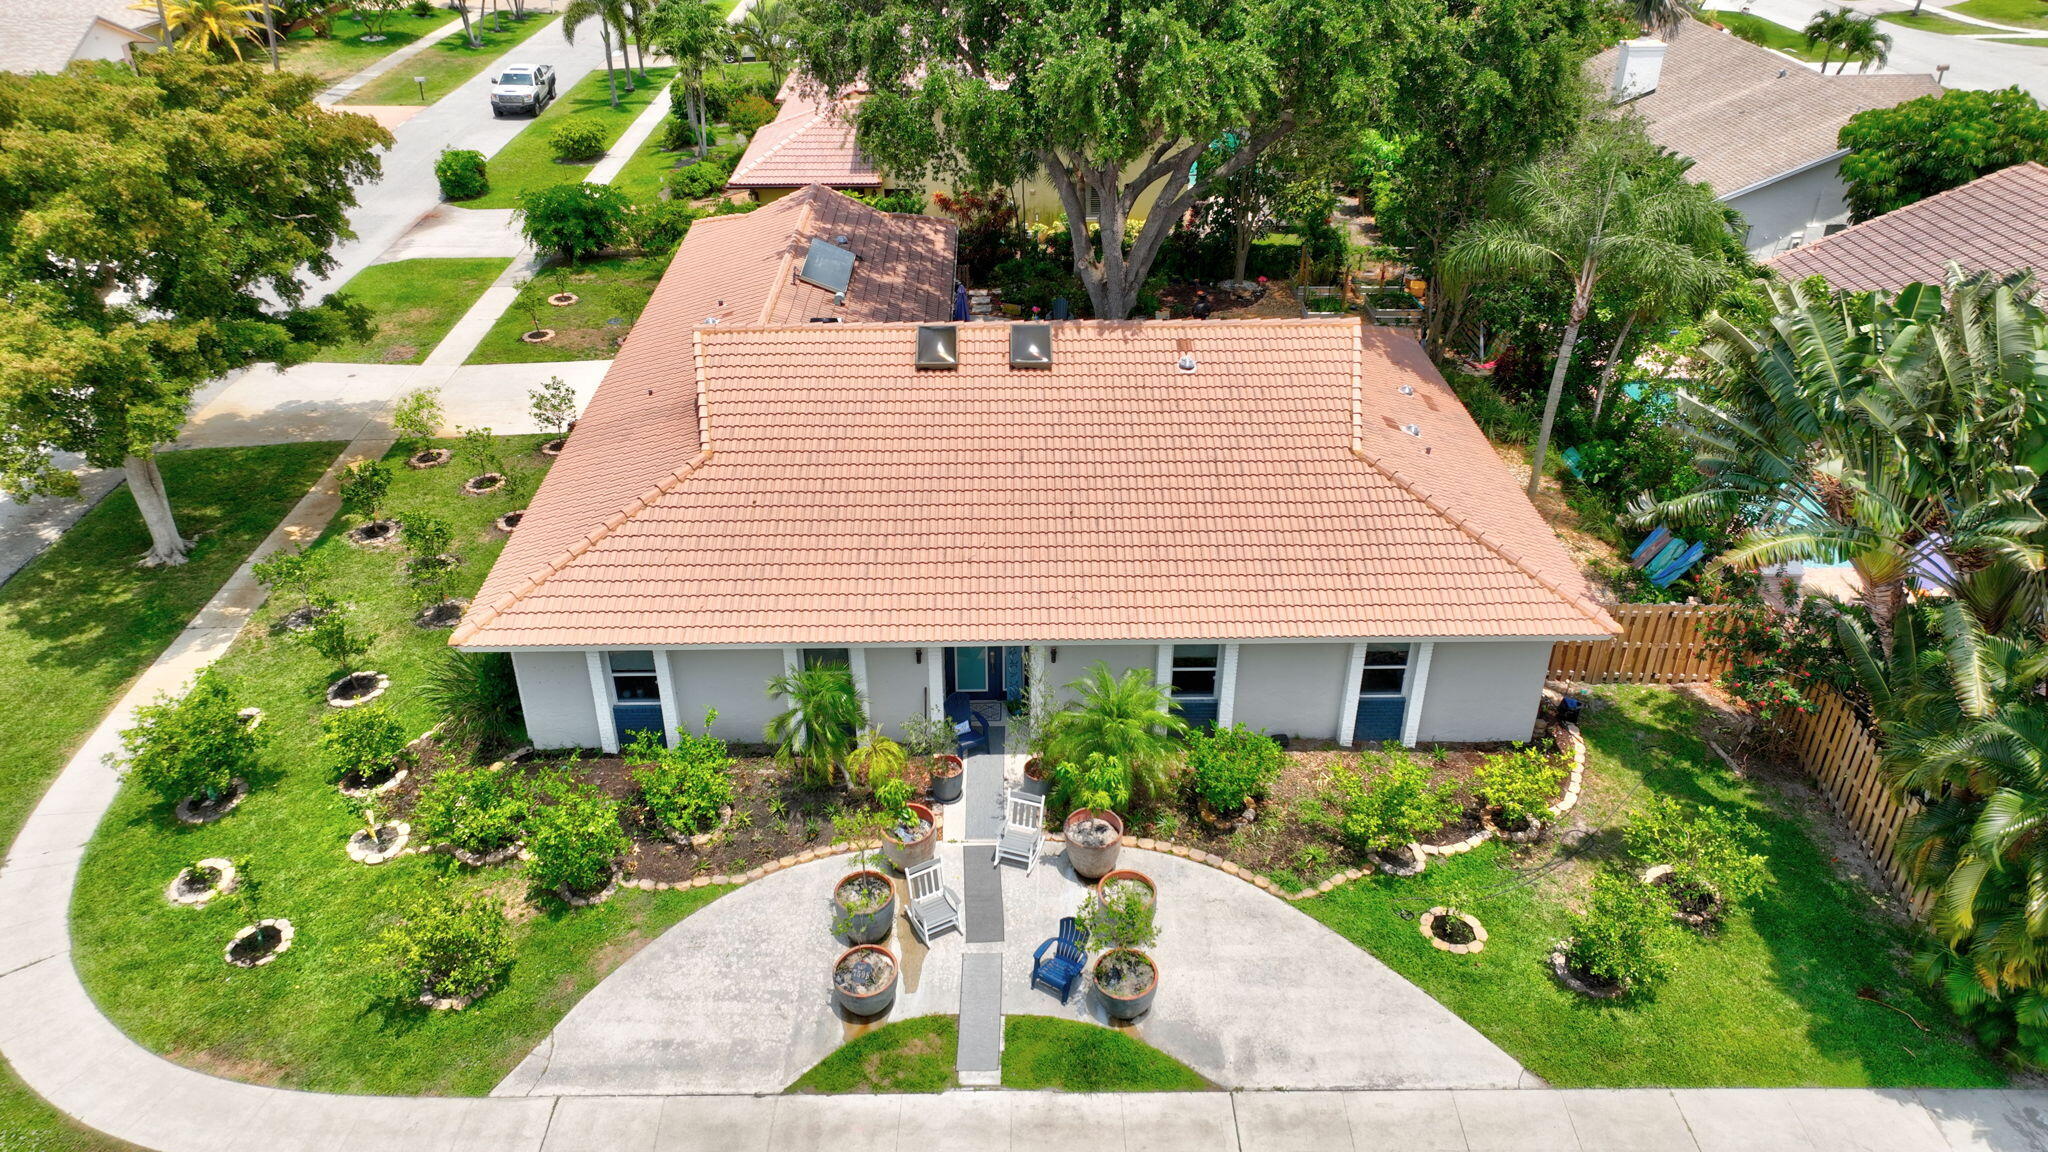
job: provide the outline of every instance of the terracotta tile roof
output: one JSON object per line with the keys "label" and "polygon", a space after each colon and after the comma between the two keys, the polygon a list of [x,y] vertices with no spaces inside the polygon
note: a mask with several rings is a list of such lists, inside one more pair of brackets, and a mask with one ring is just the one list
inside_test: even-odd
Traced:
{"label": "terracotta tile roof", "polygon": [[2006,273],[2026,268],[2048,274],[2048,167],[2029,162],[2001,170],[1781,254],[1766,262],[1783,276],[1794,280],[1813,275],[1823,275],[1832,287],[1855,291],[1896,290],[1914,282],[1941,284],[1951,260],[1968,272]]}
{"label": "terracotta tile roof", "polygon": [[726,185],[733,189],[782,188],[821,184],[837,187],[881,187],[882,173],[857,150],[851,113],[861,97],[857,94],[827,101],[822,94],[786,84],[777,118],[754,133]]}
{"label": "terracotta tile roof", "polygon": [[[1695,22],[1670,39],[1656,90],[1622,106],[1642,116],[1653,141],[1696,162],[1689,175],[1724,196],[1815,164],[1843,151],[1836,142],[1841,128],[1854,113],[1942,91],[1930,76],[1893,74],[1822,74],[1760,46]],[[1611,47],[1590,61],[1588,71],[1604,93],[1611,83],[1619,49]]]}
{"label": "terracotta tile roof", "polygon": [[[798,324],[829,316],[844,322],[942,320],[949,316],[956,273],[957,223],[923,215],[885,213],[829,188],[813,185],[743,214],[702,218],[692,225],[663,279],[660,312],[680,318],[688,328],[713,320],[720,324]],[[839,241],[857,257],[843,304],[834,304],[834,293],[797,278],[812,240]],[[688,347],[677,345],[670,355],[687,357]]]}
{"label": "terracotta tile roof", "polygon": [[[1416,342],[1338,319],[1218,322],[1070,322],[1055,326],[1051,369],[1010,369],[1007,324],[961,324],[957,371],[914,369],[915,324],[699,328],[680,350],[695,366],[647,387],[608,379],[453,640],[475,648],[720,643],[969,643],[1190,638],[1597,636],[1615,631],[1576,568]],[[667,433],[670,454],[649,474],[650,424],[690,424]]]}

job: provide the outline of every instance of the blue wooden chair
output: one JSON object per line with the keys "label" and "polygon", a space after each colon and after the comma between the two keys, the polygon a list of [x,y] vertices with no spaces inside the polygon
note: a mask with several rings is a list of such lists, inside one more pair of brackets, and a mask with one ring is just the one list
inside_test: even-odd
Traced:
{"label": "blue wooden chair", "polygon": [[987,721],[973,711],[971,700],[965,694],[956,692],[948,697],[945,703],[945,710],[948,720],[954,724],[957,754],[964,758],[968,756],[989,751],[989,737]]}
{"label": "blue wooden chair", "polygon": [[1063,1004],[1067,1003],[1086,968],[1086,932],[1079,927],[1073,917],[1062,917],[1057,936],[1043,941],[1035,951],[1030,983],[1034,987],[1042,983],[1059,994]]}
{"label": "blue wooden chair", "polygon": [[1695,543],[1665,564],[1652,570],[1646,569],[1652,586],[1663,588],[1674,582],[1695,564],[1703,554],[1705,545],[1701,543]]}
{"label": "blue wooden chair", "polygon": [[1672,534],[1667,528],[1660,526],[1650,532],[1630,555],[1629,563],[1634,567],[1641,568],[1670,543],[1673,538]]}

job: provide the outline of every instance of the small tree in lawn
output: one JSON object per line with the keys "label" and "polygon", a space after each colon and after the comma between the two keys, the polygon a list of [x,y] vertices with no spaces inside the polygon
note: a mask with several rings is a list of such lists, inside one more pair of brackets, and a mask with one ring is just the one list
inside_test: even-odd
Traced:
{"label": "small tree in lawn", "polygon": [[215,673],[203,673],[182,697],[161,696],[154,702],[136,709],[136,725],[122,733],[126,777],[173,803],[195,796],[214,804],[232,790],[236,778],[250,773],[257,765],[265,730],[250,726],[224,680]]}
{"label": "small tree in lawn", "polygon": [[519,216],[523,233],[537,250],[558,252],[572,261],[614,247],[622,236],[630,213],[631,201],[623,192],[609,185],[570,182],[527,191],[520,196]]}
{"label": "small tree in lawn", "polygon": [[1654,892],[1631,877],[1604,872],[1596,876],[1589,912],[1573,918],[1564,951],[1568,968],[1632,996],[1647,995],[1669,975],[1671,966],[1667,945],[1673,934],[1668,905]]}
{"label": "small tree in lawn", "polygon": [[316,575],[314,562],[304,552],[281,550],[252,566],[252,575],[274,595],[281,593],[292,593],[302,604],[310,601],[313,595]]}
{"label": "small tree in lawn", "polygon": [[557,376],[550,376],[547,382],[529,391],[531,413],[537,425],[556,438],[564,437],[570,423],[576,418],[578,407],[575,389]]}
{"label": "small tree in lawn", "polygon": [[353,14],[366,31],[356,39],[362,43],[377,43],[386,39],[384,31],[392,17],[405,6],[406,0],[353,0],[351,6]]}
{"label": "small tree in lawn", "polygon": [[421,388],[408,393],[400,399],[394,410],[391,420],[399,448],[410,458],[430,448],[445,416],[438,388]]}
{"label": "small tree in lawn", "polygon": [[345,512],[359,516],[368,521],[377,520],[393,479],[390,468],[378,460],[360,460],[352,463],[343,470],[338,481],[341,506]]}
{"label": "small tree in lawn", "polygon": [[375,702],[352,708],[332,711],[321,720],[318,748],[331,780],[352,787],[371,786],[387,778],[410,758],[404,727],[383,704]]}
{"label": "small tree in lawn", "polygon": [[354,662],[369,651],[372,638],[352,622],[348,611],[334,598],[325,594],[316,594],[312,599],[316,617],[305,630],[296,634],[300,640],[328,661],[335,669],[344,674],[355,671]]}
{"label": "small tree in lawn", "polygon": [[501,904],[486,891],[458,895],[443,881],[420,889],[404,900],[396,917],[366,946],[366,967],[378,975],[390,997],[403,1002],[449,1000],[466,1003],[497,988],[512,965],[513,955],[507,920]]}
{"label": "small tree in lawn", "polygon": [[1339,835],[1351,849],[1363,854],[1387,854],[1415,842],[1420,837],[1441,828],[1458,813],[1455,781],[1432,782],[1429,769],[1403,746],[1391,743],[1379,753],[1361,757],[1361,765],[1372,758],[1384,766],[1369,781],[1358,771],[1340,763],[1332,769],[1334,801],[1340,812]]}
{"label": "small tree in lawn", "polygon": [[525,841],[533,856],[527,875],[540,888],[576,895],[594,893],[610,885],[617,859],[632,845],[621,826],[619,804],[589,784],[575,782],[558,770],[545,779],[539,790],[547,799],[533,811]]}
{"label": "small tree in lawn", "polygon": [[449,599],[452,578],[460,559],[451,552],[453,531],[445,520],[430,513],[419,512],[408,516],[405,540],[410,555],[406,568],[406,578],[416,600],[423,605],[439,604]]}
{"label": "small tree in lawn", "polygon": [[454,453],[468,466],[474,469],[477,475],[504,474],[505,464],[499,445],[491,429],[487,427],[459,429],[459,440]]}
{"label": "small tree in lawn", "polygon": [[1769,877],[1766,858],[1747,849],[1762,837],[1757,827],[1744,816],[1715,807],[1695,805],[1660,795],[1643,808],[1631,812],[1622,836],[1630,855],[1643,866],[1665,865],[1671,869],[1666,891],[1680,907],[1715,901],[1734,907],[1761,893]]}

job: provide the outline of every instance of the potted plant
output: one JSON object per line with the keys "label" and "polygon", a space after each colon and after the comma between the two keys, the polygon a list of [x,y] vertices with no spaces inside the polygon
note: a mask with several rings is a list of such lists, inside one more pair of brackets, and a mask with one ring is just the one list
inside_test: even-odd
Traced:
{"label": "potted plant", "polygon": [[858,1018],[870,1018],[887,1012],[894,1004],[898,979],[897,959],[891,951],[879,944],[856,944],[840,955],[832,968],[833,1001],[841,1011]]}
{"label": "potted plant", "polygon": [[1509,751],[1484,755],[1476,772],[1484,819],[1502,839],[1523,844],[1540,838],[1550,805],[1558,800],[1570,770],[1568,759],[1559,753],[1547,753],[1532,745],[1519,745]]}
{"label": "potted plant", "polygon": [[935,850],[938,830],[937,816],[928,806],[908,800],[913,791],[907,781],[899,775],[883,779],[876,789],[875,796],[883,821],[881,840],[883,854],[899,872],[931,858]]}
{"label": "potted plant", "polygon": [[1080,768],[1068,761],[1056,765],[1052,773],[1049,798],[1054,807],[1072,807],[1063,824],[1067,861],[1079,877],[1097,879],[1115,869],[1125,830],[1124,822],[1113,809],[1128,801],[1129,770],[1120,760],[1100,753],[1092,753]]}
{"label": "potted plant", "polygon": [[1648,807],[1632,812],[1623,830],[1623,841],[1632,858],[1643,868],[1642,879],[1670,903],[1674,919],[1691,927],[1705,929],[1717,924],[1729,909],[1759,894],[1767,879],[1767,864],[1763,856],[1748,851],[1745,844],[1756,843],[1761,834],[1747,818],[1716,808],[1687,804],[1668,797],[1657,797]]}
{"label": "potted plant", "polygon": [[1151,1009],[1159,986],[1158,964],[1143,950],[1157,941],[1154,901],[1147,889],[1136,884],[1123,884],[1090,896],[1077,916],[1078,925],[1086,931],[1090,946],[1102,950],[1092,966],[1094,984],[1111,1019],[1127,1021],[1139,1018]]}
{"label": "potted plant", "polygon": [[905,736],[905,745],[911,754],[930,762],[930,795],[933,802],[941,804],[959,801],[962,793],[964,766],[960,757],[955,754],[957,739],[951,724],[943,718],[918,715],[906,719],[902,725]]}
{"label": "potted plant", "polygon": [[1454,781],[1432,781],[1428,768],[1403,749],[1385,757],[1385,768],[1368,782],[1356,769],[1340,763],[1333,768],[1331,788],[1340,814],[1338,832],[1346,845],[1385,872],[1401,877],[1421,873],[1427,859],[1416,843],[1418,838],[1443,826],[1459,812]]}
{"label": "potted plant", "polygon": [[895,922],[897,905],[895,889],[888,875],[872,867],[869,851],[884,832],[885,817],[876,811],[849,813],[834,822],[835,837],[840,842],[858,844],[861,849],[856,870],[840,877],[833,889],[834,917],[833,932],[854,944],[876,944],[887,940]]}
{"label": "potted plant", "polygon": [[1156,908],[1157,900],[1157,884],[1148,875],[1133,869],[1115,869],[1104,874],[1095,884],[1095,895],[1099,900],[1121,895],[1127,890],[1136,893],[1137,897]]}
{"label": "potted plant", "polygon": [[1225,834],[1255,819],[1258,799],[1287,762],[1285,754],[1273,740],[1238,723],[1228,728],[1191,732],[1188,741],[1188,763],[1202,821],[1214,831]]}

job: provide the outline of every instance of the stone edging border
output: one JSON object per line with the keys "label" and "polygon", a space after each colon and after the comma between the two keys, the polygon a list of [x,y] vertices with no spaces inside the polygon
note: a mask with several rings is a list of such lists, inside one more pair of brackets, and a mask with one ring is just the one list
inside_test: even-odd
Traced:
{"label": "stone edging border", "polygon": [[407,844],[410,838],[411,826],[403,821],[389,821],[380,823],[380,829],[387,828],[394,830],[392,843],[388,848],[380,849],[371,848],[369,839],[365,831],[360,829],[351,834],[346,849],[350,858],[362,864],[372,866],[381,864],[407,854]]}

